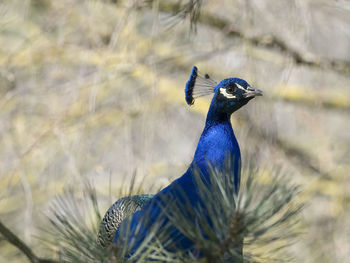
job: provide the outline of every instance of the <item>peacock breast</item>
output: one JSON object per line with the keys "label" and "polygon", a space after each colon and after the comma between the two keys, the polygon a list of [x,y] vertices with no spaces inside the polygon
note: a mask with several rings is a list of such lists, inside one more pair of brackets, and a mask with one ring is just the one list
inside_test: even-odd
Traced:
{"label": "peacock breast", "polygon": [[240,149],[232,128],[230,123],[222,123],[209,128],[204,131],[199,141],[195,154],[194,158],[194,162],[198,165],[210,162],[209,163],[216,166],[220,166],[224,165],[225,159],[229,157],[234,157],[234,159],[240,159]]}

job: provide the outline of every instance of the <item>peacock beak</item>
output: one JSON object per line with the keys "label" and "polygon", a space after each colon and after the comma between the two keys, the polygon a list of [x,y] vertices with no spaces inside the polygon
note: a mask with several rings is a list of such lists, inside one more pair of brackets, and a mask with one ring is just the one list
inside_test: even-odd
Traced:
{"label": "peacock beak", "polygon": [[250,86],[249,85],[246,89],[246,91],[243,95],[244,98],[246,98],[258,96],[263,96],[263,91],[260,90],[252,87]]}

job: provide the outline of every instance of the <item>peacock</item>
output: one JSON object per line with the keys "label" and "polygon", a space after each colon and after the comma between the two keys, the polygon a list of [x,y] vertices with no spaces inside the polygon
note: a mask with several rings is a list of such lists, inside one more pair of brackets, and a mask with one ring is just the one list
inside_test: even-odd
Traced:
{"label": "peacock", "polygon": [[[188,238],[176,228],[175,224],[171,224],[169,217],[172,211],[166,211],[168,202],[172,202],[175,199],[188,202],[193,209],[204,209],[201,205],[206,200],[202,200],[198,191],[198,186],[194,174],[199,173],[202,180],[210,188],[209,174],[212,167],[223,168],[227,159],[231,159],[233,164],[231,173],[234,184],[234,190],[237,194],[240,186],[241,164],[241,155],[239,146],[230,122],[230,116],[256,96],[262,96],[263,92],[250,86],[245,80],[238,78],[227,78],[218,83],[210,78],[208,74],[200,75],[195,65],[186,84],[185,95],[187,104],[192,105],[197,97],[213,94],[205,125],[196,149],[193,160],[184,174],[154,196],[148,195],[133,196],[118,200],[107,212],[101,224],[100,233],[107,230],[109,243],[113,232],[113,243],[121,245],[129,244],[129,255],[132,255],[147,237],[150,229],[156,229],[155,235],[166,232],[173,242],[163,245],[170,251],[184,250],[189,251],[196,248],[194,242]],[[125,210],[124,205],[126,201],[136,202],[129,211]],[[138,203],[138,199],[145,201]]]}

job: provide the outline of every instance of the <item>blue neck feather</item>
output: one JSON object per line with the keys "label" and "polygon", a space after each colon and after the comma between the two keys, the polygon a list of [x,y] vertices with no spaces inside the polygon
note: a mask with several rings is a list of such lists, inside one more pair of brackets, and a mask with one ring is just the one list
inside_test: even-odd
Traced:
{"label": "blue neck feather", "polygon": [[220,111],[215,100],[213,100],[208,113],[205,126],[197,146],[193,161],[200,170],[204,171],[208,171],[208,163],[218,168],[223,168],[227,158],[233,158],[234,169],[233,173],[236,191],[238,193],[240,180],[240,149],[232,128],[230,121],[230,113]]}
{"label": "blue neck feather", "polygon": [[231,114],[226,113],[219,110],[215,101],[213,101],[210,106],[207,116],[205,126],[204,131],[211,127],[221,123],[230,123],[230,116]]}

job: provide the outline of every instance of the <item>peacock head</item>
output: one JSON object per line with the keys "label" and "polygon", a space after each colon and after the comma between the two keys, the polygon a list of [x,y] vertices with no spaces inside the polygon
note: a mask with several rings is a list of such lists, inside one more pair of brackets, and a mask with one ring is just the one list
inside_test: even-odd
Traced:
{"label": "peacock head", "polygon": [[214,89],[215,94],[213,98],[213,103],[216,103],[218,108],[223,112],[232,113],[249,102],[252,99],[256,96],[262,96],[263,92],[250,86],[245,80],[237,78],[230,78],[222,80]]}
{"label": "peacock head", "polygon": [[237,110],[246,104],[252,99],[257,96],[262,96],[263,92],[250,86],[245,80],[238,78],[229,78],[223,80],[218,84],[207,75],[202,76],[198,74],[198,69],[194,66],[189,80],[186,84],[185,95],[186,93],[186,102],[190,105],[194,104],[194,99],[198,97],[208,95],[214,93],[214,96],[212,100],[212,104],[214,104],[217,110],[230,114]]}

